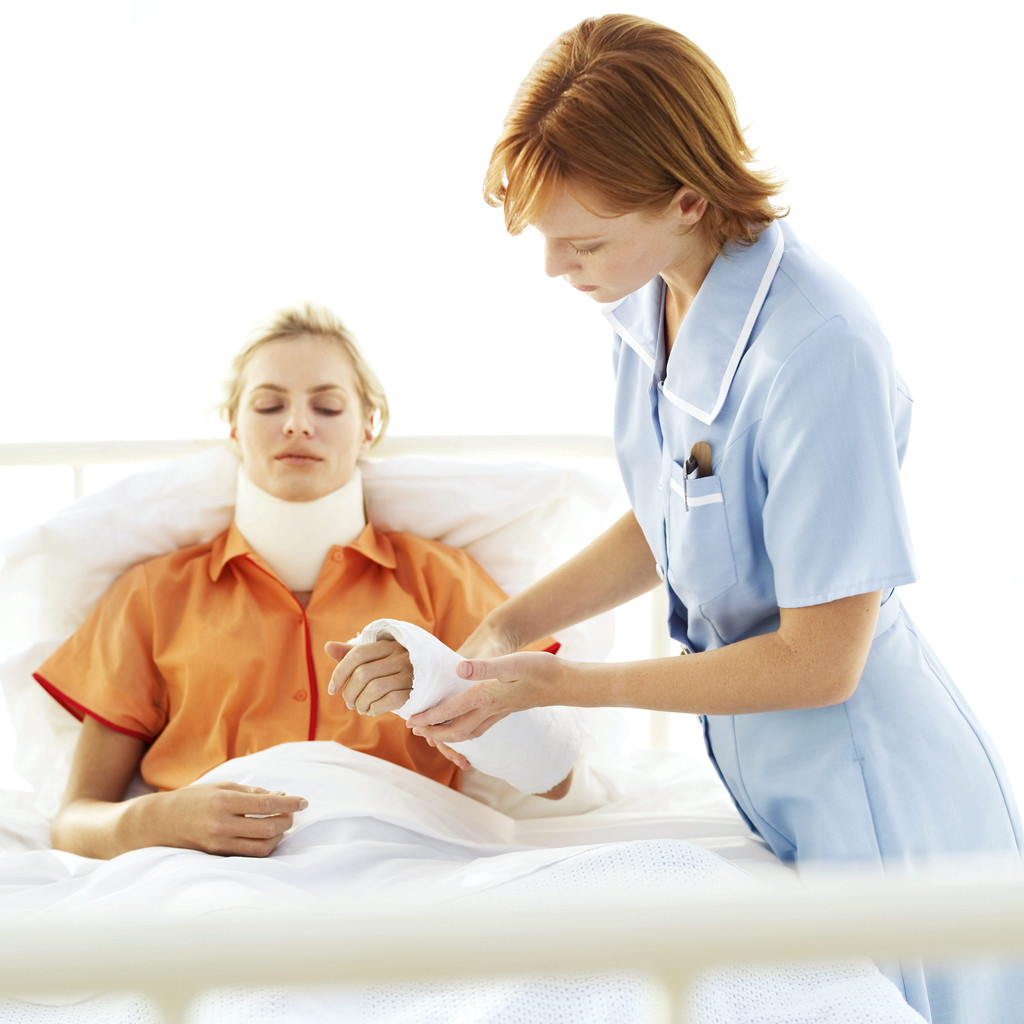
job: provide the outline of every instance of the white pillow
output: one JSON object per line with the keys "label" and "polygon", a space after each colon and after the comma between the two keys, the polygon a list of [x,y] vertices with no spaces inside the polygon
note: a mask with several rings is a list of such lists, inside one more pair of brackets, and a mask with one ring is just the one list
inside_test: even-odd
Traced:
{"label": "white pillow", "polygon": [[[135,563],[215,536],[229,525],[233,511],[237,460],[227,447],[201,452],[128,477],[73,504],[49,520],[19,535],[0,549],[0,675],[15,737],[14,767],[37,794],[39,807],[52,815],[63,789],[80,724],[35,682],[31,673],[76,629],[111,583]],[[426,456],[406,456],[367,462],[362,465],[369,518],[383,530],[405,530],[467,550],[509,594],[518,591],[584,545],[606,524],[609,510],[621,493],[612,481],[584,470],[532,461],[479,461]],[[604,616],[560,636],[567,658],[603,660],[611,646],[611,618]]]}

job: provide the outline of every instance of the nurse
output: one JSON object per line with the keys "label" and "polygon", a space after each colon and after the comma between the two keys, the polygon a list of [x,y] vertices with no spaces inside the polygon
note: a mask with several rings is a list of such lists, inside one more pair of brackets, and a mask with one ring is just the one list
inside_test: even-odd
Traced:
{"label": "nurse", "polygon": [[[615,444],[632,511],[567,564],[491,612],[463,647],[463,674],[478,684],[409,722],[418,733],[440,743],[476,736],[509,712],[540,705],[640,707],[703,715],[708,751],[740,810],[784,861],[851,862],[901,868],[982,852],[1019,861],[1023,833],[998,753],[900,602],[897,589],[916,577],[899,476],[910,424],[911,400],[876,318],[858,293],[798,239],[773,205],[779,183],[749,167],[752,156],[738,125],[729,86],[707,56],[678,33],[635,17],[611,16],[585,21],[556,40],[537,61],[515,98],[487,170],[486,195],[515,235],[530,225],[544,237],[546,270],[601,304],[614,334]],[[670,633],[689,656],[613,665],[569,663],[549,654],[509,652],[660,585],[668,588]],[[935,1022],[1019,1021],[1024,992],[1018,973],[981,970],[933,971],[906,962],[891,972],[913,1006]]]}

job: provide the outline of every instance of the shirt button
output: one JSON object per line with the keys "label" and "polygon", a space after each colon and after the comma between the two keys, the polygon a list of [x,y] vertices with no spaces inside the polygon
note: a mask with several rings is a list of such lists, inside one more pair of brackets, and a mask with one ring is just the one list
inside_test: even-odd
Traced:
{"label": "shirt button", "polygon": [[307,700],[307,691],[303,690],[297,690],[293,696],[294,701],[302,702]]}
{"label": "shirt button", "polygon": [[336,551],[332,553],[332,559],[336,562],[340,562],[344,560],[344,553],[340,551]]}

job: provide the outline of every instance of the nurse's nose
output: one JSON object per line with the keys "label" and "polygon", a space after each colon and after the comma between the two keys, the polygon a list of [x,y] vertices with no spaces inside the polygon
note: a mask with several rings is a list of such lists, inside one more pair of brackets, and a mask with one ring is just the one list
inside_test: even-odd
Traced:
{"label": "nurse's nose", "polygon": [[552,277],[559,277],[564,276],[579,267],[579,261],[572,256],[569,246],[564,242],[545,239],[544,247],[544,270],[546,275]]}

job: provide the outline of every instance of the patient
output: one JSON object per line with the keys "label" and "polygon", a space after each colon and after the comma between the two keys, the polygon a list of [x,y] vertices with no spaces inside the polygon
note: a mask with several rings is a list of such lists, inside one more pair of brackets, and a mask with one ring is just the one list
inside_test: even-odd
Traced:
{"label": "patient", "polygon": [[[369,620],[385,617],[412,622],[455,649],[505,594],[465,552],[406,533],[383,533],[366,521],[359,461],[381,437],[389,420],[385,392],[345,328],[326,310],[308,306],[285,312],[238,356],[224,409],[240,464],[234,522],[216,539],[138,564],[114,583],[79,629],[34,674],[40,685],[83,722],[64,798],[51,827],[53,847],[100,859],[147,846],[179,846],[217,854],[264,856],[272,852],[306,802],[303,797],[228,783],[189,785],[220,763],[288,741],[329,740],[390,761],[457,789],[462,767],[410,731],[398,716],[347,706],[346,695],[326,696],[334,663],[348,648],[328,640],[354,636]],[[383,640],[362,651],[393,707],[411,687],[412,671],[405,649]],[[125,799],[137,771],[156,792]],[[562,796],[569,780],[546,796]]]}

